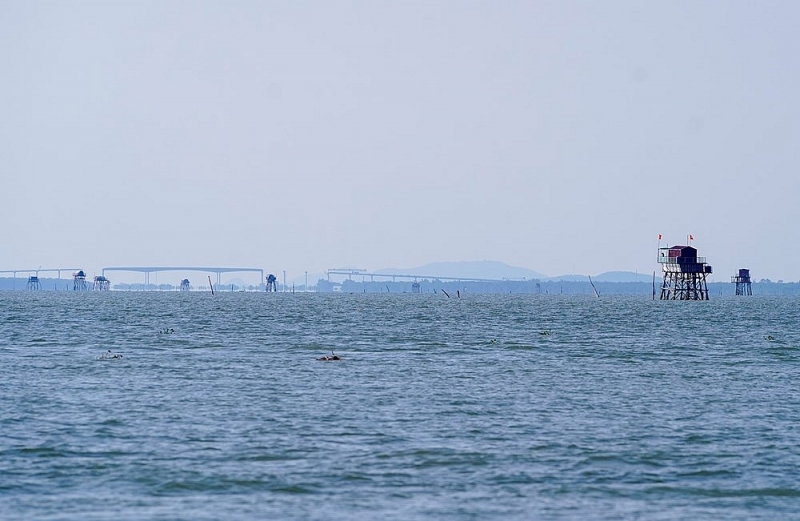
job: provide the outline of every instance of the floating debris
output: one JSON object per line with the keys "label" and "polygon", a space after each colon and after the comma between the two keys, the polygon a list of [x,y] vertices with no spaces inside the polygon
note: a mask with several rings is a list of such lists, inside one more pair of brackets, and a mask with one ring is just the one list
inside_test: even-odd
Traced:
{"label": "floating debris", "polygon": [[491,339],[489,342],[489,344],[495,344],[497,343],[497,339]]}
{"label": "floating debris", "polygon": [[172,328],[165,328],[161,330],[159,330],[159,334],[174,334],[175,332],[176,331]]}
{"label": "floating debris", "polygon": [[104,353],[97,358],[99,360],[103,360],[122,359],[123,355],[118,353],[114,353],[113,354],[111,350],[109,350],[105,353]]}
{"label": "floating debris", "polygon": [[333,351],[331,351],[331,356],[326,355],[317,359],[317,360],[322,361],[336,361],[341,360],[341,357],[335,355]]}
{"label": "floating debris", "polygon": [[765,340],[769,341],[773,341],[777,339],[771,335],[766,335],[765,338]]}
{"label": "floating debris", "polygon": [[542,336],[548,336],[552,334],[552,331],[550,330],[543,330],[545,331],[541,331],[538,333]]}

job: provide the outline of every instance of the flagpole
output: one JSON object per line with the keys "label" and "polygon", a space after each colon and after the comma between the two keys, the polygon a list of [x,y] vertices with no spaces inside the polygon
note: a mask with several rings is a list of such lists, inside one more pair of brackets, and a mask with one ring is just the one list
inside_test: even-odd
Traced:
{"label": "flagpole", "polygon": [[[662,253],[660,250],[660,243],[662,238],[662,234],[660,233],[658,234],[657,251],[656,253],[657,257],[657,261],[660,262],[660,257]],[[654,271],[654,275],[655,277],[655,273]]]}

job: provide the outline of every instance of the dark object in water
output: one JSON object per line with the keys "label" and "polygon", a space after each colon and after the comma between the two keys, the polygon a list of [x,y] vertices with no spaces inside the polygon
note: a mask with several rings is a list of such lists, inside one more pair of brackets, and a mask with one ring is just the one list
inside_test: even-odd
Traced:
{"label": "dark object in water", "polygon": [[339,356],[335,355],[333,351],[331,351],[331,356],[326,355],[317,359],[317,360],[322,361],[337,361],[342,359]]}
{"label": "dark object in water", "polygon": [[104,353],[97,358],[99,360],[103,360],[122,359],[123,357],[124,356],[118,353],[112,353],[110,349],[106,353]]}

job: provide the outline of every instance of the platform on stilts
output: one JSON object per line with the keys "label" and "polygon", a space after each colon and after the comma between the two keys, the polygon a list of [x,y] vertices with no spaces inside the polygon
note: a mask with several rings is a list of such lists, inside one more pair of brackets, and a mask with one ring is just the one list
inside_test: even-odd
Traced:
{"label": "platform on stilts", "polygon": [[670,247],[659,248],[658,262],[662,264],[663,278],[660,297],[661,300],[709,300],[709,294],[707,284],[707,275],[712,273],[712,266],[707,264],[705,257],[697,257],[697,249],[691,246],[674,246]]}

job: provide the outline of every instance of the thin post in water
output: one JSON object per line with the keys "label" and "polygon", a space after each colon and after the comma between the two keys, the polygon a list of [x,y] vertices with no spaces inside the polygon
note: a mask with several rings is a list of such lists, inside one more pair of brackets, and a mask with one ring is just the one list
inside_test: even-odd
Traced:
{"label": "thin post in water", "polygon": [[596,297],[599,298],[599,293],[596,288],[590,276],[588,276],[590,283],[591,284],[594,291]]}

